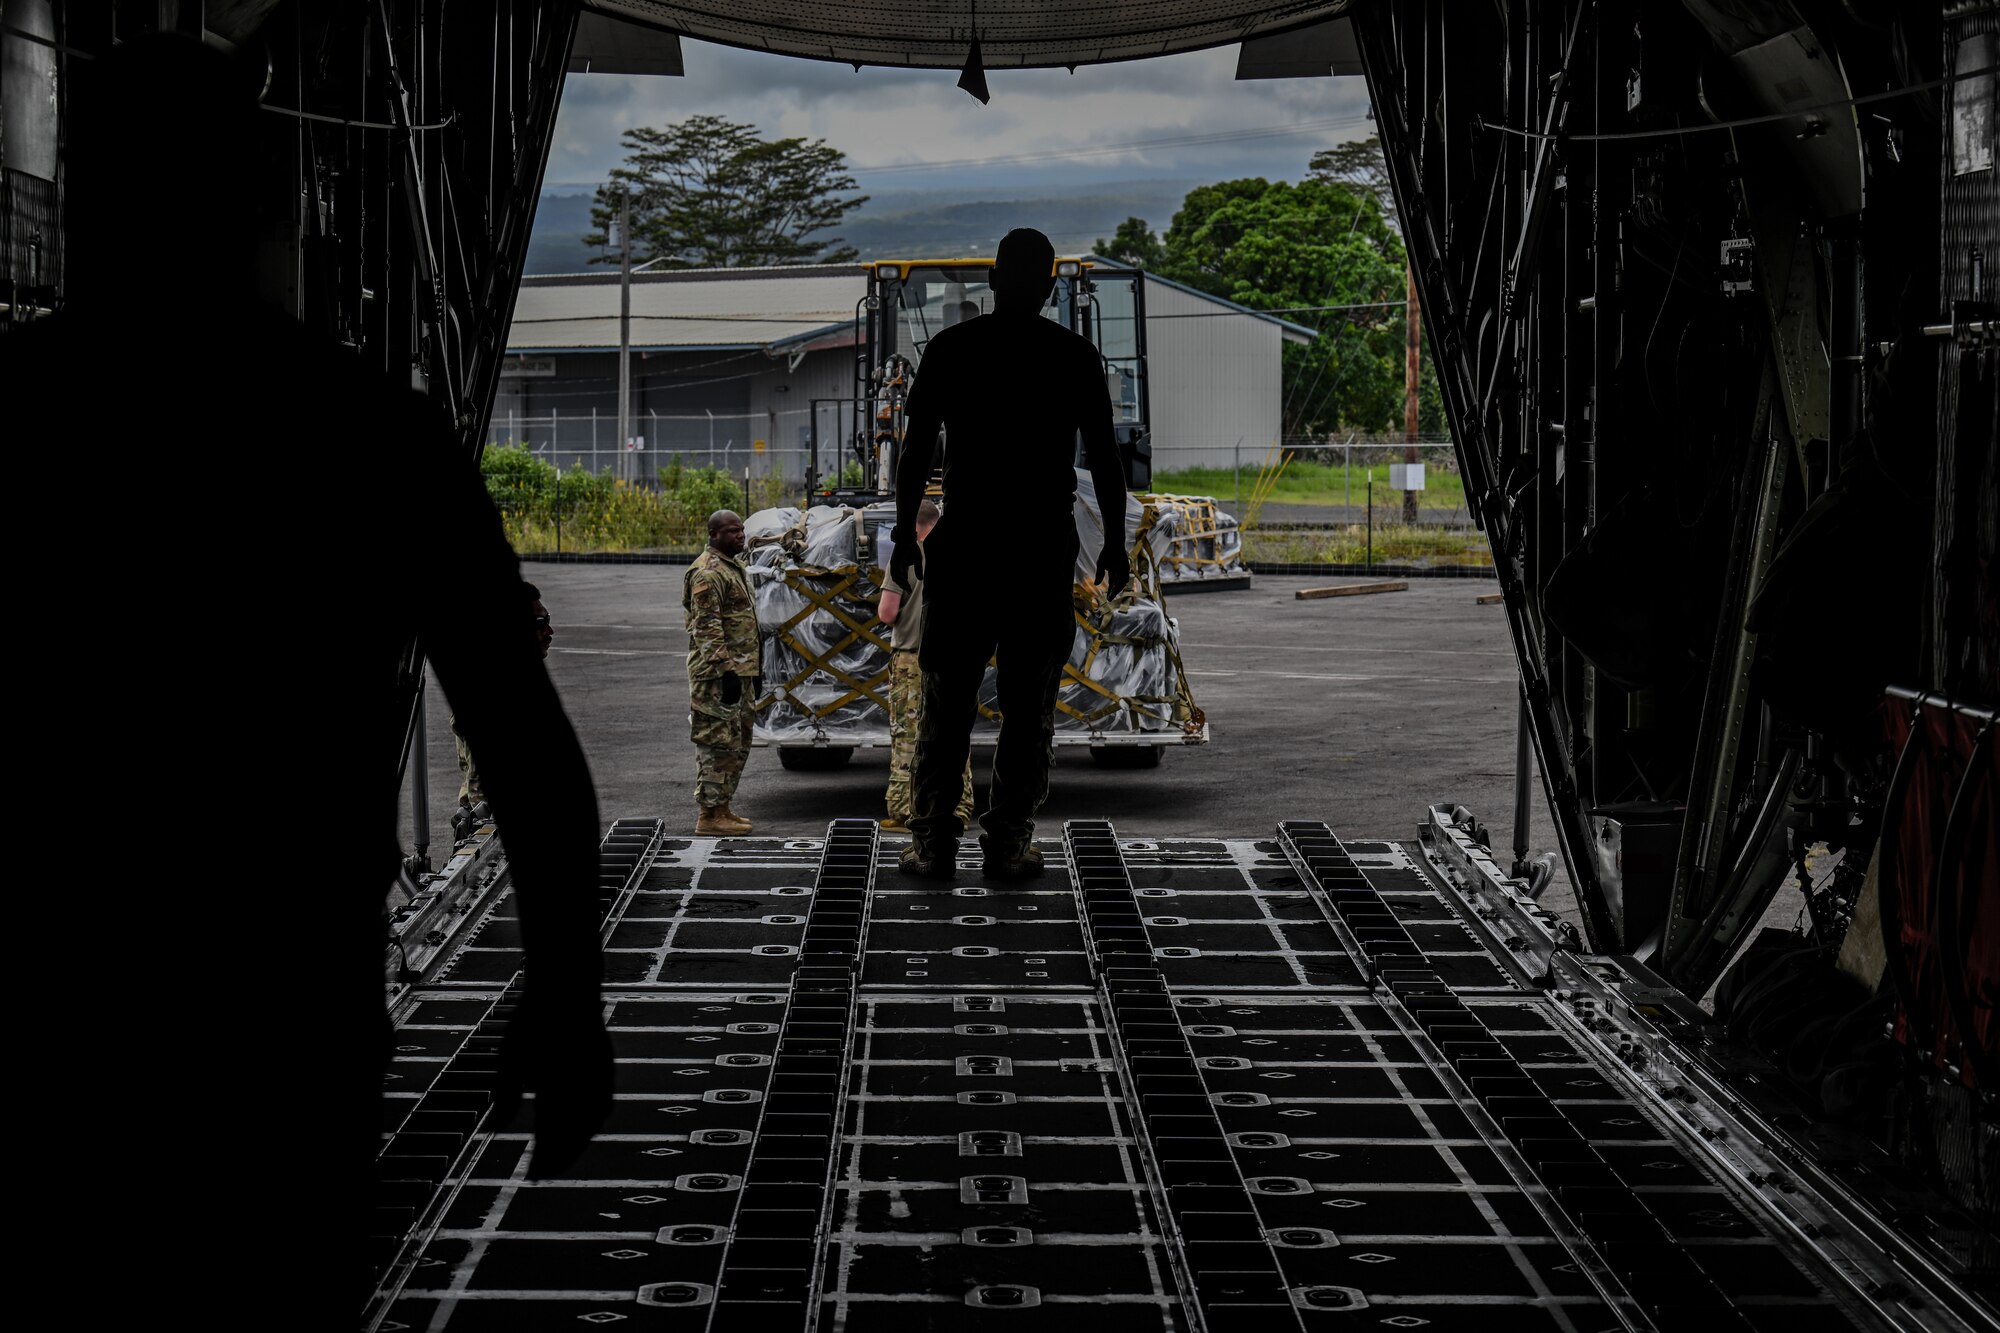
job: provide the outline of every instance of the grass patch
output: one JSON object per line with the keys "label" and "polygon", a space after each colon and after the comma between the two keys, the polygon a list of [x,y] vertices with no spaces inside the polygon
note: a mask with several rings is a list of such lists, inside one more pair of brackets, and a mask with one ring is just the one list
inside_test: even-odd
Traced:
{"label": "grass patch", "polygon": [[[1373,535],[1372,558],[1376,564],[1416,564],[1435,566],[1493,567],[1490,546],[1482,533],[1439,529],[1429,526],[1376,525]],[[1354,524],[1314,532],[1270,532],[1254,529],[1244,534],[1244,559],[1262,563],[1312,564],[1362,564],[1370,558],[1370,545],[1366,525]]]}
{"label": "grass patch", "polygon": [[[1267,499],[1272,503],[1326,506],[1365,503],[1370,479],[1374,480],[1376,508],[1401,506],[1401,492],[1389,488],[1389,462],[1355,463],[1347,470],[1339,462],[1323,463],[1299,459],[1288,466]],[[1196,467],[1155,473],[1150,488],[1159,492],[1212,496],[1239,505],[1239,474],[1231,467]],[[1463,509],[1466,500],[1460,474],[1430,466],[1426,470],[1426,488],[1418,493],[1420,509]],[[1254,486],[1262,460],[1246,456],[1240,476],[1240,496],[1246,498]]]}

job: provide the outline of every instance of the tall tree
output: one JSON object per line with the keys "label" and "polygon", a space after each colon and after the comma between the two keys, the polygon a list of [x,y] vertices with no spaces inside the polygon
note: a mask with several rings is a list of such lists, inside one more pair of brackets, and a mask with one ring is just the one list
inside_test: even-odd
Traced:
{"label": "tall tree", "polygon": [[1403,337],[1404,247],[1371,192],[1349,182],[1311,178],[1294,183],[1251,178],[1201,187],[1189,193],[1165,235],[1161,275],[1253,308],[1289,312],[1284,317],[1319,330],[1311,344],[1284,347],[1284,431],[1288,436],[1326,434],[1345,429],[1385,431],[1400,423],[1403,398]]}
{"label": "tall tree", "polygon": [[1129,217],[1118,226],[1110,241],[1099,237],[1093,248],[1095,253],[1109,259],[1143,269],[1157,269],[1165,258],[1165,251],[1158,237],[1144,220],[1137,217]]}
{"label": "tall tree", "polygon": [[623,134],[627,160],[598,191],[591,217],[596,228],[584,243],[605,248],[592,262],[619,262],[614,246],[621,190],[631,191],[633,260],[667,268],[732,267],[851,261],[858,253],[835,236],[824,236],[868,197],[849,194],[856,186],[843,153],[820,140],[764,139],[753,126],[702,114],[663,128],[638,127]]}
{"label": "tall tree", "polygon": [[1314,153],[1309,165],[1309,174],[1314,179],[1330,183],[1346,184],[1364,190],[1375,199],[1384,216],[1393,224],[1396,217],[1394,201],[1385,156],[1379,137],[1372,135],[1364,139],[1347,141]]}

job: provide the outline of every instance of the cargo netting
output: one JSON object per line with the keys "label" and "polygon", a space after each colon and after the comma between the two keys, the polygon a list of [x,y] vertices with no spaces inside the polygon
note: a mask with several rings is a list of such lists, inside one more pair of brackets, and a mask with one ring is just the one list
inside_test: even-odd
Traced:
{"label": "cargo netting", "polygon": [[[765,692],[757,702],[756,740],[775,744],[886,745],[889,739],[887,706],[891,631],[876,618],[894,509],[887,504],[861,508],[825,506],[760,510],[746,522],[747,562],[762,638]],[[1176,517],[1181,511],[1128,498],[1127,531],[1133,534],[1133,581],[1115,601],[1104,598],[1090,583],[1103,538],[1089,475],[1079,471],[1075,511],[1080,554],[1073,593],[1076,634],[1058,700],[1057,742],[1198,743],[1207,739],[1206,718],[1195,702],[1179,652],[1178,632],[1162,601],[1163,572],[1187,529]],[[993,668],[988,665],[974,741],[991,743],[998,731]]]}
{"label": "cargo netting", "polygon": [[1242,533],[1235,517],[1220,509],[1213,497],[1145,493],[1135,498],[1141,514],[1135,533],[1135,547],[1143,539],[1154,555],[1161,582],[1167,586],[1211,580],[1248,578],[1250,571],[1244,559]]}

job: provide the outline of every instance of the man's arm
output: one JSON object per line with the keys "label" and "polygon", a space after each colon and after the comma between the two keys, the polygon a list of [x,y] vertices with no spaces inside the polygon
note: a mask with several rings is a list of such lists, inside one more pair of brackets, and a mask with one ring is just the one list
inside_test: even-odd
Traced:
{"label": "man's arm", "polygon": [[1108,594],[1116,594],[1130,578],[1130,562],[1125,533],[1127,494],[1124,466],[1118,450],[1113,429],[1113,412],[1101,360],[1093,350],[1086,356],[1088,384],[1079,384],[1083,391],[1078,427],[1081,433],[1086,464],[1094,483],[1104,535],[1104,545],[1097,564],[1097,574]]}
{"label": "man's arm", "polygon": [[733,673],[735,664],[722,625],[723,592],[718,575],[708,570],[695,570],[689,576],[689,603],[692,610],[689,653],[690,679],[704,680]]}
{"label": "man's arm", "polygon": [[910,570],[921,576],[924,568],[916,533],[918,512],[929,484],[939,431],[943,423],[943,403],[949,392],[946,383],[949,340],[943,349],[934,340],[926,358],[926,368],[918,374],[907,403],[906,424],[896,476],[896,525],[892,532],[891,576],[907,587]]}
{"label": "man's arm", "polygon": [[[601,1015],[598,886],[598,810],[588,766],[544,667],[515,557],[471,462],[426,439],[413,452],[423,459],[420,630],[425,653],[447,697],[504,832],[526,953],[524,999],[502,1050],[505,1072],[535,1092],[536,1175],[559,1171],[584,1148],[611,1108],[612,1063]],[[413,412],[413,433],[426,434],[429,423]]]}
{"label": "man's arm", "polygon": [[920,387],[912,392],[896,477],[896,525],[892,535],[893,544],[892,559],[908,559],[905,550],[914,553],[917,547],[916,530],[918,511],[929,483],[942,416],[933,405],[934,397],[924,395]]}

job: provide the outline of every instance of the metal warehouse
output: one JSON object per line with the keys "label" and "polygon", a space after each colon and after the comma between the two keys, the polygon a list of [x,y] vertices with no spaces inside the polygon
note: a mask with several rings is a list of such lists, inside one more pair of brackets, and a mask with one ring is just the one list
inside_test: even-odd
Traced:
{"label": "metal warehouse", "polygon": [[[861,264],[636,272],[630,286],[631,438],[619,440],[620,276],[616,273],[531,276],[523,280],[489,433],[492,443],[524,443],[563,467],[615,468],[634,481],[650,478],[674,459],[762,476],[805,477],[816,416],[823,442],[839,436],[853,395],[859,307],[867,284]],[[1157,469],[1229,464],[1239,453],[1259,455],[1281,435],[1283,345],[1311,341],[1312,329],[1146,274],[1145,291],[1153,448]]]}

